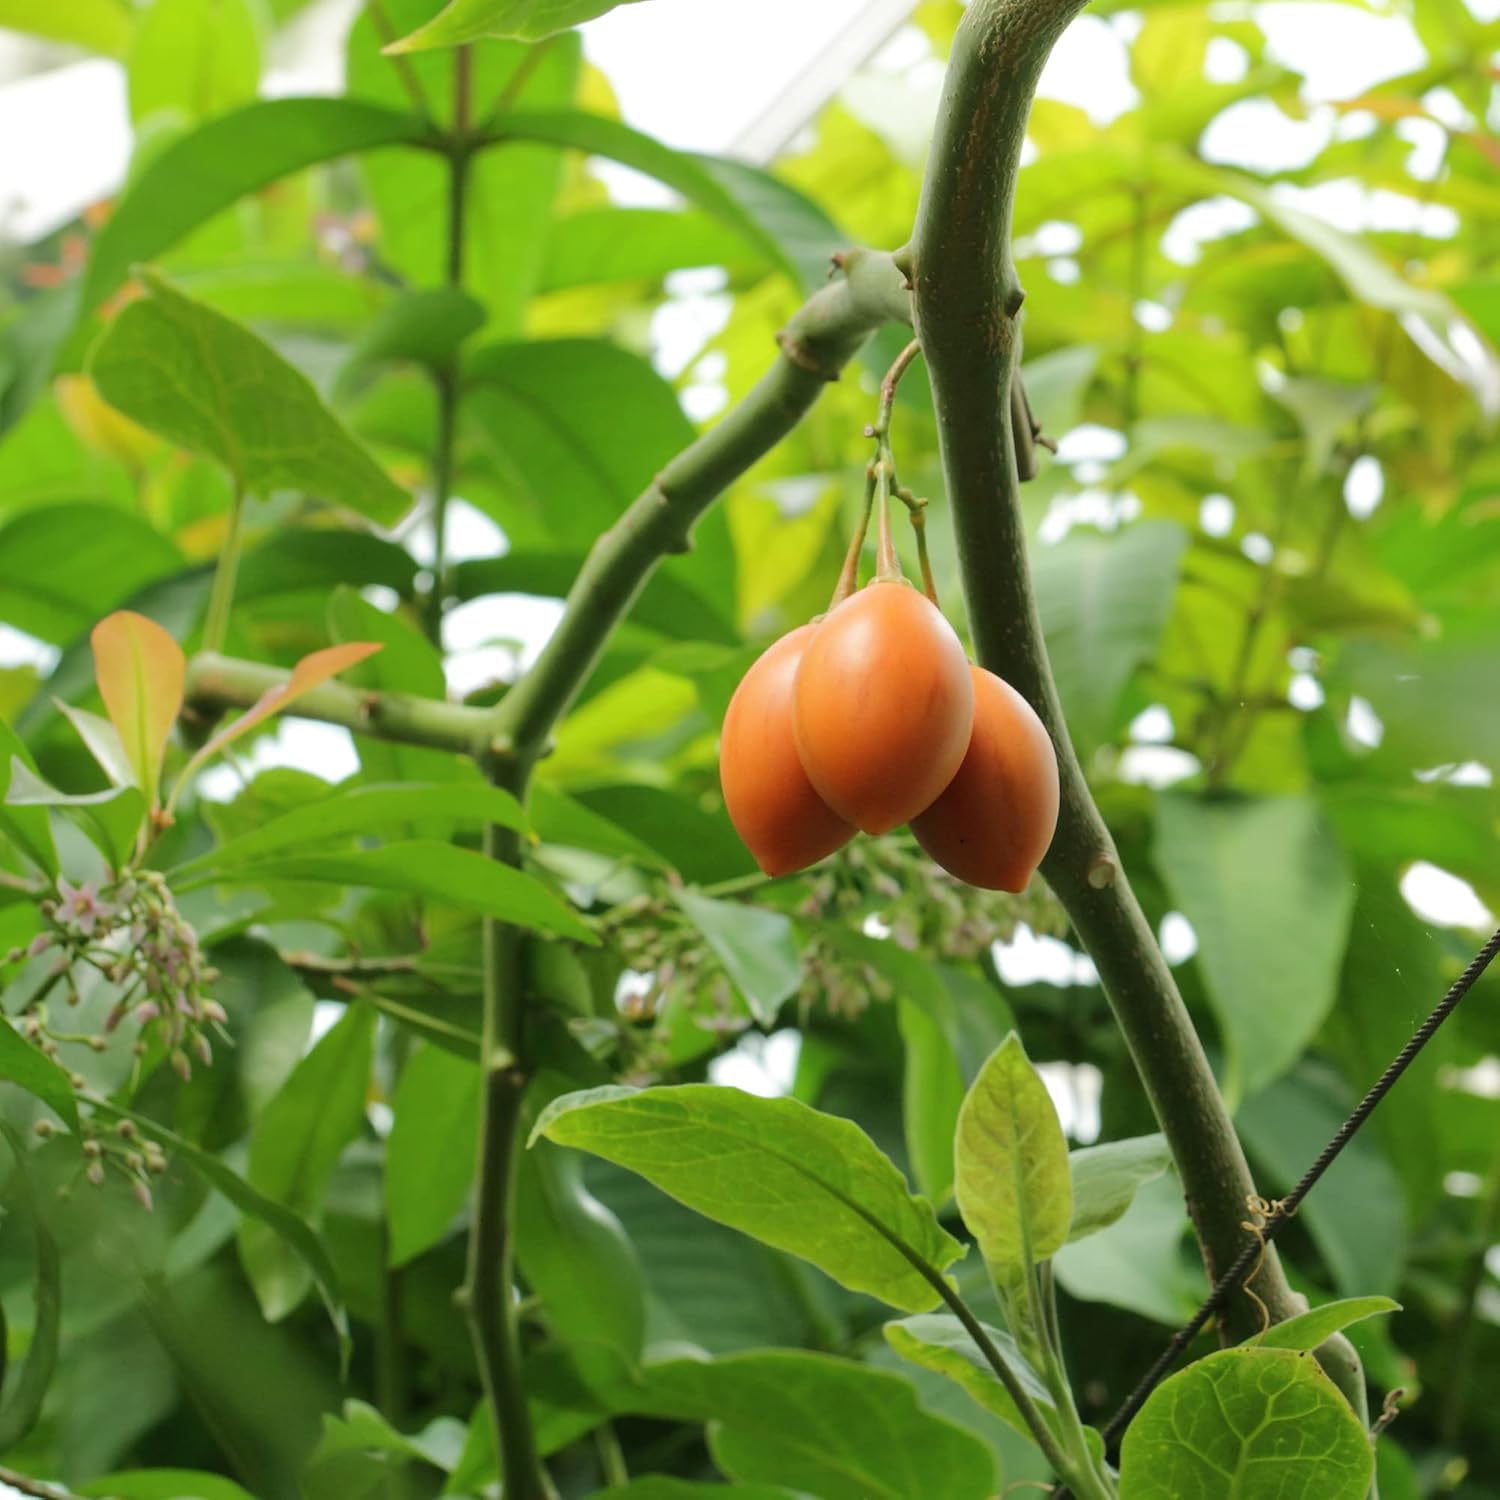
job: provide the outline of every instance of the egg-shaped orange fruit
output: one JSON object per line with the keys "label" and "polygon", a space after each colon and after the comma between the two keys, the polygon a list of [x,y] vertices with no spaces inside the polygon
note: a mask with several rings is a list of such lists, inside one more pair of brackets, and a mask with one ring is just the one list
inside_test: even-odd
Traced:
{"label": "egg-shaped orange fruit", "polygon": [[910,821],[911,830],[929,857],[957,878],[978,888],[1022,892],[1050,846],[1059,812],[1059,779],[1054,745],[1042,722],[1025,698],[997,675],[976,666],[971,668],[975,697],[973,729],[967,753],[949,785],[928,809]]}
{"label": "egg-shaped orange fruit", "polygon": [[931,805],[956,773],[969,744],[973,715],[973,689],[969,666],[953,628],[930,601],[905,581],[875,581],[837,606],[820,624],[796,675],[793,723],[798,754],[816,793],[839,815],[869,834],[879,834],[902,824]]}
{"label": "egg-shaped orange fruit", "polygon": [[720,745],[721,785],[731,822],[765,874],[773,876],[787,874],[817,862],[849,841],[856,829],[826,806],[811,784],[796,751],[792,726],[793,688],[800,662],[818,627],[806,624],[781,638],[756,660],[736,689],[725,716]]}

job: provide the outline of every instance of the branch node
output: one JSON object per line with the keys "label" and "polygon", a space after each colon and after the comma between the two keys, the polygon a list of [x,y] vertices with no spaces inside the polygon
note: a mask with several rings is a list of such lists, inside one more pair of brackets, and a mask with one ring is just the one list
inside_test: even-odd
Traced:
{"label": "branch node", "polygon": [[795,365],[827,382],[835,382],[839,377],[839,368],[831,368],[823,364],[806,344],[784,328],[776,334],[776,341],[784,356]]}
{"label": "branch node", "polygon": [[1087,872],[1087,882],[1092,889],[1101,890],[1113,884],[1118,874],[1118,867],[1112,856],[1107,853],[1100,853],[1092,861]]}
{"label": "branch node", "polygon": [[1005,293],[1004,310],[1007,316],[1013,319],[1019,314],[1026,298],[1026,292],[1018,283],[1006,289]]}

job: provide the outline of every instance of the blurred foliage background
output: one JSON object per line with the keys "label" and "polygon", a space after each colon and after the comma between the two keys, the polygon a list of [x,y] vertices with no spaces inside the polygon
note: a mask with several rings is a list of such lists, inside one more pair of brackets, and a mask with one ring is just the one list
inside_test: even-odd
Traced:
{"label": "blurred foliage background", "polygon": [[[1346,100],[1301,165],[1265,173],[1201,149],[1232,115],[1243,138],[1327,113],[1268,48],[1259,5],[1096,6],[1126,42],[1138,102],[1102,126],[1071,104],[1038,101],[1017,203],[1029,391],[1057,452],[1026,491],[1037,587],[1068,720],[1124,857],[1214,1056],[1263,1192],[1285,1190],[1463,964],[1500,899],[1500,446],[1500,20],[1458,0],[1371,7],[1410,21],[1422,63]],[[397,146],[287,172],[145,251],[184,293],[253,329],[302,372],[414,501],[390,529],[293,488],[254,501],[228,650],[283,666],[333,639],[385,642],[352,681],[489,703],[536,649],[590,543],[671,455],[764,371],[778,329],[845,243],[898,247],[911,231],[935,75],[962,7],[932,0],[915,7],[896,62],[860,71],[765,174],[664,149],[635,161],[686,193],[666,207],[620,206],[585,154],[517,136],[481,157],[467,211],[466,304],[413,301],[446,267],[442,162]],[[13,1367],[31,1342],[38,1242],[61,1248],[62,1348],[41,1419],[2,1461],[98,1494],[235,1496],[236,1488],[99,1476],[163,1467],[227,1475],[254,1496],[479,1494],[495,1479],[457,1287],[476,1107],[477,925],[441,902],[261,875],[180,894],[215,964],[235,1046],[189,1080],[152,1073],[134,1104],[308,1219],[328,1244],[353,1324],[350,1374],[309,1281],[177,1152],[147,1216],[121,1182],[89,1187],[66,1140],[30,1152],[30,1196],[8,1158],[0,1288]],[[904,835],[862,843],[802,879],[761,883],[717,798],[716,731],[737,677],[769,639],[824,607],[860,496],[877,375],[904,340],[894,329],[713,512],[614,639],[538,775],[536,868],[600,923],[602,950],[535,944],[549,1087],[710,1077],[781,1090],[861,1122],[939,1204],[951,1194],[950,1135],[964,1081],[1013,1022],[1047,1070],[1077,1140],[1144,1134],[1153,1123],[1096,983],[1039,882],[1023,899],[982,896],[938,876]],[[0,672],[0,714],[52,784],[85,793],[102,783],[55,703],[94,706],[85,636],[106,610],[129,604],[194,646],[231,495],[222,469],[138,428],[100,401],[85,366],[119,299],[78,311],[112,229],[108,203],[43,241],[0,249],[0,612],[24,646]],[[1312,1298],[1390,1292],[1405,1310],[1353,1330],[1376,1389],[1407,1392],[1379,1459],[1384,1498],[1500,1495],[1500,1434],[1492,1419],[1500,1326],[1500,979],[1481,983],[1282,1239],[1296,1284]],[[1024,1442],[885,1349],[877,1310],[801,1265],[693,1217],[638,1181],[554,1149],[527,1168],[519,1244],[534,1413],[567,1495],[600,1482],[602,1430],[635,1472],[711,1473],[701,1427],[610,1404],[620,1369],[675,1349],[824,1348],[900,1370],[926,1404],[979,1429],[1011,1482],[1042,1471]],[[213,124],[255,98],[267,36],[297,7],[228,0],[4,4],[0,22],[125,60],[136,135],[130,181],[190,142],[202,171],[175,179],[187,206],[250,148]],[[1066,1334],[1088,1418],[1110,1411],[1205,1290],[1175,1184],[1163,1179],[1116,1226],[1059,1257]],[[213,773],[160,849],[165,866],[330,794],[330,780],[459,782],[478,773],[448,755],[327,734],[265,738],[238,768]],[[475,107],[616,114],[610,87],[569,34],[536,47],[486,41],[472,53]],[[419,53],[397,68],[378,48],[432,14],[432,0],[383,0],[348,34],[348,98],[449,115],[451,60]],[[437,393],[428,364],[462,346],[464,377],[450,535],[457,597],[440,642],[423,633]],[[933,499],[930,528],[944,604],[962,615],[921,366],[902,387],[894,441],[904,480]],[[0,951],[29,942],[39,917],[0,885]],[[71,1057],[96,1089],[124,1085],[129,1055]],[[4,970],[13,1015],[35,994],[35,960]],[[7,1084],[0,1116],[28,1130],[41,1106]],[[1339,204],[1379,226],[1356,235],[1327,216]],[[418,832],[474,842],[450,817]],[[27,868],[0,823],[0,864]]]}

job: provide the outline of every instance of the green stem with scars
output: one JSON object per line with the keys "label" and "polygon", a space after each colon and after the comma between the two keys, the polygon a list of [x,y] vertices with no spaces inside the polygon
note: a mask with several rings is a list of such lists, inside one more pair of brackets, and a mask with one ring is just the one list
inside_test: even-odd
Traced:
{"label": "green stem with scars", "polygon": [[228,527],[217,560],[205,621],[202,644],[203,651],[220,652],[226,640],[242,542],[242,528],[245,499],[243,488],[236,478],[229,514]]}
{"label": "green stem with scars", "polygon": [[[911,248],[916,324],[932,382],[940,443],[977,656],[1023,694],[1043,718],[1058,752],[1062,796],[1058,831],[1042,870],[1091,956],[1174,1157],[1211,1280],[1232,1261],[1246,1240],[1241,1224],[1254,1182],[1196,1031],[1129,883],[1071,745],[1048,661],[1028,569],[1013,425],[1007,419],[1018,355],[1021,291],[1010,251],[1012,208],[1031,99],[1048,53],[1085,0],[972,0],[955,38]],[[1351,1347],[1340,1337],[1318,1355],[1358,1412],[1364,1408],[1363,1374]],[[1301,1310],[1273,1251],[1256,1285],[1276,1321]],[[1231,1338],[1244,1338],[1260,1326],[1254,1305],[1242,1297],[1226,1310],[1224,1323]]]}

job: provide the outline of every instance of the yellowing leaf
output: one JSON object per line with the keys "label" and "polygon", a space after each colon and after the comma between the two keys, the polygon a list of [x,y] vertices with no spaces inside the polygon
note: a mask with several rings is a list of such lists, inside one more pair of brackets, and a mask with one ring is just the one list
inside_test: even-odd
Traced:
{"label": "yellowing leaf", "polygon": [[116,611],[96,625],[91,635],[97,683],[109,717],[119,735],[140,788],[149,805],[154,805],[166,742],[182,703],[186,662],[180,647],[168,632],[151,619],[131,611]]}
{"label": "yellowing leaf", "polygon": [[250,709],[208,741],[191,758],[173,790],[172,803],[191,777],[207,760],[253,728],[317,686],[382,649],[379,643],[351,642],[325,648],[309,654],[296,664],[287,682],[266,692]]}

